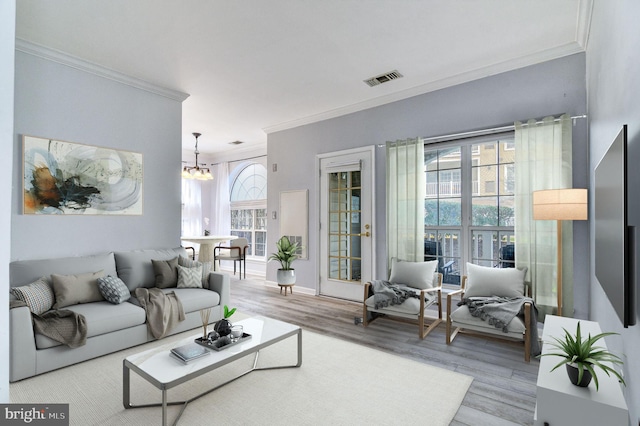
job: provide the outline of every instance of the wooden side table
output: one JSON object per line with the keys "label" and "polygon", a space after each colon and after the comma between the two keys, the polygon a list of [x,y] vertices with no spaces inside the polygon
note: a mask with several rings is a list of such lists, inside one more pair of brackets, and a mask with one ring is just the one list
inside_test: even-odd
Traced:
{"label": "wooden side table", "polygon": [[283,287],[285,296],[287,295],[287,288],[289,291],[291,295],[292,293],[292,287],[296,284],[278,284],[280,288],[280,294],[282,294]]}

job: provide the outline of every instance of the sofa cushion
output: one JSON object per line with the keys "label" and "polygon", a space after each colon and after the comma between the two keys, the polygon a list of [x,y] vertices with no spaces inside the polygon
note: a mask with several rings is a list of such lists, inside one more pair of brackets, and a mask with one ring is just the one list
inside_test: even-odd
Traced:
{"label": "sofa cushion", "polygon": [[389,282],[396,284],[400,284],[414,288],[423,289],[433,288],[435,283],[437,283],[437,278],[436,271],[438,264],[438,260],[423,262],[411,262],[399,260],[393,257]]}
{"label": "sofa cushion", "polygon": [[104,300],[97,283],[97,278],[104,276],[104,270],[94,272],[89,272],[81,274],[66,275],[52,274],[52,285],[56,300],[53,309],[60,309],[75,304],[95,302]]}
{"label": "sofa cushion", "polygon": [[177,288],[202,288],[202,266],[196,266],[189,268],[177,265],[178,275]]}
{"label": "sofa cushion", "polygon": [[[132,303],[127,302],[115,305],[106,301],[99,302],[73,305],[65,308],[84,316],[87,324],[87,338],[89,338],[139,325],[146,323],[146,317],[144,309]],[[36,334],[36,345],[38,349],[42,349],[60,345],[60,343],[55,341],[40,334]]]}
{"label": "sofa cushion", "polygon": [[[390,305],[378,310],[379,311],[383,311],[391,313],[396,313],[414,315],[418,315],[420,308],[420,302],[419,298],[408,298],[402,303],[398,305]],[[366,299],[365,303],[369,309],[375,309],[375,305],[374,296],[370,296],[370,297]]]}
{"label": "sofa cushion", "polygon": [[178,264],[178,257],[167,260],[158,260],[152,259],[151,262],[154,270],[155,278],[155,286],[159,288],[168,288],[177,286],[178,276],[177,266]]}
{"label": "sofa cushion", "polygon": [[55,301],[55,295],[50,285],[45,277],[42,277],[29,285],[17,287],[11,289],[12,294],[18,299],[24,302],[34,314],[39,315],[51,309]]}
{"label": "sofa cushion", "polygon": [[220,305],[220,297],[218,293],[206,289],[190,288],[173,288],[171,289],[165,289],[162,291],[166,293],[171,291],[175,292],[183,307],[185,314]]}
{"label": "sofa cushion", "polygon": [[103,297],[112,304],[119,304],[128,300],[131,296],[130,292],[122,280],[115,276],[107,275],[109,276],[97,278],[99,289]]}
{"label": "sofa cushion", "polygon": [[465,289],[465,297],[488,297],[492,296],[505,297],[523,297],[525,289],[524,282],[527,269],[505,268],[493,268],[467,263],[467,281]]}
{"label": "sofa cushion", "polygon": [[152,249],[114,252],[117,275],[131,291],[139,287],[147,287],[145,288],[155,287],[155,275],[151,259],[162,260],[168,260],[180,255],[187,257],[187,251],[183,247],[179,247],[171,249],[160,249],[156,250]]}
{"label": "sofa cushion", "polygon": [[189,268],[192,268],[198,266],[202,266],[202,278],[203,286],[207,286],[206,285],[210,271],[211,272],[212,262],[202,262],[194,260],[184,256],[179,256],[178,261],[178,265]]}

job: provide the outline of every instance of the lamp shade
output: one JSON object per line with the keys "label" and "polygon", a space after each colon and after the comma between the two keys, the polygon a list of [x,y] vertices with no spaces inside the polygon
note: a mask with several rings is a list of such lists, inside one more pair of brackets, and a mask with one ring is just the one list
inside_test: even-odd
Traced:
{"label": "lamp shade", "polygon": [[581,189],[570,188],[566,189],[556,189],[533,191],[533,220],[587,220],[588,216],[588,208],[587,204],[588,196],[587,189]]}

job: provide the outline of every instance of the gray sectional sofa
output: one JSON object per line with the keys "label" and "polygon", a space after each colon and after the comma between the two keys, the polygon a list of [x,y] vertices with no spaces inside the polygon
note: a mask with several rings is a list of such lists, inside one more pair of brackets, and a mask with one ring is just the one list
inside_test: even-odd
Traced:
{"label": "gray sectional sofa", "polygon": [[[133,295],[129,300],[115,305],[105,300],[88,303],[75,304],[63,308],[84,315],[86,322],[86,344],[75,348],[67,346],[34,331],[30,309],[26,305],[10,309],[10,382],[16,381],[106,354],[151,341],[155,339],[148,330],[145,311]],[[14,261],[10,263],[10,287],[26,286],[42,277],[50,278],[52,274],[69,275],[101,271],[108,275],[119,277],[132,293],[137,287],[154,288],[156,277],[151,260],[168,260],[179,256],[188,257],[184,247],[171,249],[120,251],[88,256]],[[202,326],[199,310],[211,307],[210,324],[222,318],[224,306],[229,304],[230,292],[229,276],[223,273],[210,272],[207,279],[203,280],[203,288],[164,288],[163,292],[175,291],[182,305],[186,318],[168,333],[173,334]],[[11,300],[17,299],[11,294]]]}

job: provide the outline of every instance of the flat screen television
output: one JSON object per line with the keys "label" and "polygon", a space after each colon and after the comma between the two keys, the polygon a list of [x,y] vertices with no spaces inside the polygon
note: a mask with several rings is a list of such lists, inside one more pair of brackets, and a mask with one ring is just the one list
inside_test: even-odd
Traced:
{"label": "flat screen television", "polygon": [[635,227],[630,227],[628,221],[628,176],[627,127],[625,124],[595,169],[595,275],[625,328],[636,323],[635,300],[636,277],[635,272]]}

